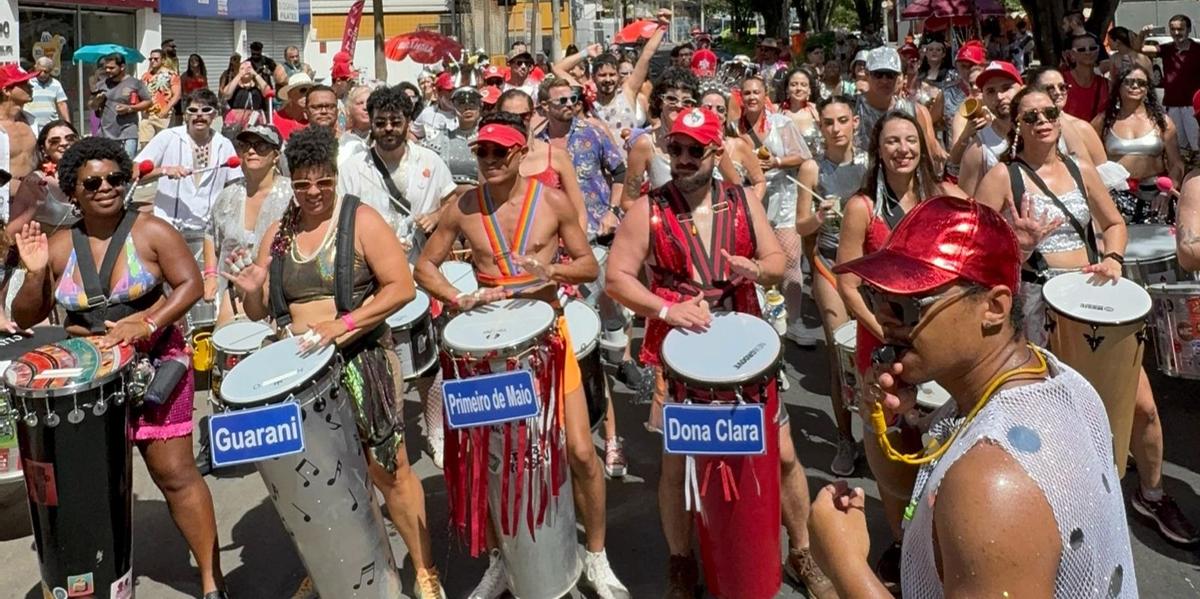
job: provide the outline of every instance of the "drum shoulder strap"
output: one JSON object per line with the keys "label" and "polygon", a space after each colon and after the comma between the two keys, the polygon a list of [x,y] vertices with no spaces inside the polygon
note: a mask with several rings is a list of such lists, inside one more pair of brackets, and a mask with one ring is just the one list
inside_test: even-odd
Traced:
{"label": "drum shoulder strap", "polygon": [[393,206],[397,208],[403,216],[408,217],[411,213],[411,204],[399,189],[384,163],[375,150],[371,149],[369,153],[373,165],[381,177],[382,181],[387,189]]}
{"label": "drum shoulder strap", "polygon": [[278,328],[283,329],[289,326],[292,320],[286,299],[283,290],[283,273],[285,256],[275,256],[269,265],[268,271],[269,277],[269,306],[272,317]]}
{"label": "drum shoulder strap", "polygon": [[[1083,242],[1087,251],[1089,263],[1095,263],[1097,257],[1096,240],[1090,218],[1086,226],[1078,221],[1065,204],[1052,192],[1044,181],[1031,166],[1021,160],[1017,160],[1009,164],[1010,178],[1020,180],[1023,189],[1023,179],[1020,172],[1024,171],[1044,195],[1049,198],[1062,213]],[[1083,184],[1081,174],[1077,166],[1072,159],[1064,158],[1064,162],[1077,188],[1086,197],[1087,191]],[[1014,205],[1021,205],[1024,193],[1020,196],[1014,196]]]}
{"label": "drum shoulder strap", "polygon": [[72,239],[76,257],[76,268],[79,273],[90,306],[99,306],[106,303],[110,292],[109,283],[117,261],[123,250],[126,241],[137,218],[138,211],[127,210],[111,237],[98,273],[95,267],[95,261],[87,235],[83,230],[82,221],[72,229]]}
{"label": "drum shoulder strap", "polygon": [[341,210],[338,216],[335,262],[334,291],[335,306],[339,315],[348,313],[357,307],[354,303],[354,290],[355,228],[357,210],[360,204],[360,199],[353,195],[347,195],[342,198]]}

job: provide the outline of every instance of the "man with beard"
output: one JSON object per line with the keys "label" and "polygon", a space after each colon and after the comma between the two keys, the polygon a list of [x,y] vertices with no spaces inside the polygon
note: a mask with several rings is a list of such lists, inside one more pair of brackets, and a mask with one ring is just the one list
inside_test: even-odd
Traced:
{"label": "man with beard", "polygon": [[[747,200],[745,188],[723,181],[716,184],[713,175],[724,148],[720,117],[706,109],[692,108],[679,112],[673,121],[667,143],[671,181],[634,201],[620,225],[608,259],[606,290],[618,302],[647,319],[645,340],[641,352],[642,362],[657,367],[658,386],[664,389],[659,352],[665,335],[674,327],[702,328],[710,322],[713,308],[760,314],[755,285],[771,286],[781,281],[787,261],[760,202]],[[787,564],[788,575],[803,582],[812,596],[828,598],[831,587],[808,551],[807,515],[809,507],[807,483],[793,445],[786,411],[780,409],[778,418],[781,468],[781,498],[783,520],[789,534],[790,549]],[[694,598],[698,579],[698,568],[691,555],[691,517],[684,508],[684,457],[664,453],[658,491],[660,516],[670,552],[667,599]],[[734,216],[734,239],[750,239],[751,250],[744,253],[722,248],[705,247],[703,255],[686,255],[677,248],[696,246],[680,241],[667,223],[691,219],[690,233],[702,245],[708,245],[716,214],[729,210]],[[722,258],[729,264],[723,280],[708,286],[699,280],[694,268],[669,269],[666,264],[690,265]],[[652,407],[651,426],[661,427],[662,394],[658,394]],[[649,266],[649,288],[639,280]]]}
{"label": "man with beard", "polygon": [[[558,285],[594,282],[599,270],[573,206],[564,193],[520,174],[520,164],[527,151],[528,135],[522,118],[502,111],[484,118],[474,145],[482,185],[450,203],[417,263],[414,275],[418,285],[440,301],[464,311],[486,302],[512,297],[534,299],[558,305]],[[605,487],[603,473],[592,443],[585,398],[575,357],[568,352],[565,361],[564,387],[566,443],[578,511],[586,533],[583,580],[603,599],[629,599],[630,593],[611,571],[605,551]],[[472,252],[472,258],[481,290],[476,294],[461,294],[438,269],[460,235]],[[494,599],[507,589],[505,563],[494,552],[488,571],[470,597]],[[523,230],[521,245],[500,256],[494,248],[504,248],[503,239],[517,239],[517,229]],[[556,263],[562,247],[571,258],[570,263]],[[565,318],[559,318],[559,328],[567,338]],[[480,216],[490,212],[492,227]]]}
{"label": "man with beard", "polygon": [[100,132],[102,137],[120,141],[128,154],[132,157],[137,153],[139,113],[148,110],[152,104],[151,94],[141,80],[127,74],[125,58],[120,54],[114,53],[100,59],[100,64],[103,70],[105,77],[97,81],[93,87],[89,107],[99,113],[101,125]]}
{"label": "man with beard", "polygon": [[[658,13],[659,24],[663,26],[649,38],[632,71],[622,82],[620,76],[620,59],[608,53],[601,53],[601,46],[597,44],[588,47],[587,51],[592,58],[593,76],[597,95],[592,103],[592,113],[606,125],[618,148],[624,148],[623,132],[631,130],[642,125],[646,117],[638,109],[638,95],[649,74],[650,61],[660,45],[670,22],[670,11],[663,10]],[[583,52],[568,56],[554,65],[555,72],[567,73],[584,59]]]}
{"label": "man with beard", "polygon": [[[282,65],[277,64],[273,59],[263,54],[263,44],[257,40],[250,44],[250,56],[248,60],[259,75],[273,87],[277,89],[288,84],[291,76]],[[311,75],[304,73],[311,81]]]}
{"label": "man with beard", "polygon": [[305,113],[307,122],[312,125],[330,128],[336,132],[339,104],[334,89],[328,86],[319,84],[311,87],[305,95]]}
{"label": "man with beard", "polygon": [[969,195],[973,196],[977,185],[984,175],[997,164],[1008,149],[1008,138],[1015,125],[1012,119],[1010,104],[1013,98],[1024,86],[1024,81],[1013,64],[994,60],[977,78],[976,84],[982,91],[982,103],[993,117],[989,123],[986,116],[979,116],[969,120],[950,152],[950,163],[958,165],[958,185]]}
{"label": "man with beard", "polygon": [[856,145],[860,148],[869,148],[875,125],[883,115],[893,110],[899,111],[913,117],[917,120],[935,163],[945,163],[946,154],[934,133],[931,116],[925,107],[910,100],[897,97],[898,78],[902,71],[899,53],[894,48],[883,46],[868,51],[866,66],[869,79],[868,91],[858,96],[855,112],[860,122],[856,137]]}
{"label": "man with beard", "polygon": [[302,62],[299,48],[296,46],[288,46],[285,50],[285,62],[281,65],[285,73],[288,77],[298,72],[302,72],[315,79],[315,73],[310,65]]}
{"label": "man with beard", "polygon": [[[1018,290],[1022,257],[1017,237],[1004,217],[980,202],[940,196],[922,202],[907,215],[880,251],[835,267],[835,271],[858,275],[894,357],[880,356],[878,380],[867,385],[866,401],[880,430],[915,407],[914,385],[935,380],[953,398],[936,411],[923,449],[909,455],[885,443],[891,460],[921,467],[906,515],[901,572],[906,597],[1137,597],[1137,586],[1120,484],[1114,464],[1110,429],[1102,401],[1088,381],[1048,352],[1030,345],[1024,334]],[[867,563],[870,544],[866,522],[864,492],[840,481],[823,489],[814,501],[810,523],[816,555],[844,598],[891,598]]]}
{"label": "man with beard", "polygon": [[338,178],[338,196],[355,195],[379,212],[409,249],[410,262],[414,260],[423,247],[425,236],[437,226],[439,210],[454,196],[455,188],[449,169],[436,153],[408,140],[409,118],[413,103],[399,87],[383,87],[371,93],[367,101],[367,110],[371,120],[371,137],[374,142],[365,159],[348,162]]}

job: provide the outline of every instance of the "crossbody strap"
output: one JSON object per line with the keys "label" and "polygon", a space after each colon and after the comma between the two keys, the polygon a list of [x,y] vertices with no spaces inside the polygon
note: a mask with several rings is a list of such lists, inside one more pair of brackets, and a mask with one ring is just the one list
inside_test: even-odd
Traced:
{"label": "crossbody strap", "polygon": [[118,258],[122,252],[127,238],[138,215],[137,211],[127,210],[111,237],[98,273],[89,240],[83,229],[83,221],[72,229],[72,238],[76,256],[76,268],[79,273],[90,306],[96,307],[107,303],[110,292],[109,283]]}
{"label": "crossbody strap", "polygon": [[[1065,216],[1067,220],[1085,244],[1087,250],[1089,263],[1095,263],[1097,256],[1095,234],[1091,233],[1090,218],[1086,228],[1050,189],[1044,181],[1031,166],[1020,159],[1009,165],[1011,179],[1021,180],[1021,187],[1024,188],[1021,171],[1025,172],[1039,189],[1048,197]],[[1081,193],[1086,193],[1078,167],[1070,160],[1064,160],[1069,172]],[[1022,195],[1014,197],[1014,205],[1020,201],[1024,194],[1022,188]],[[1014,167],[1017,169],[1014,176]]]}
{"label": "crossbody strap", "polygon": [[376,151],[373,149],[369,152],[374,166],[381,176],[391,198],[391,203],[406,217],[411,215],[411,204],[400,190],[399,190],[386,166],[378,155]]}

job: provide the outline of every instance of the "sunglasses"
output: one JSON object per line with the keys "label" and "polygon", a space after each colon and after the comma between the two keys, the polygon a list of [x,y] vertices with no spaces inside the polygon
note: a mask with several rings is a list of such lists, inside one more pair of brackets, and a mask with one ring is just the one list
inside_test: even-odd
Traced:
{"label": "sunglasses", "polygon": [[92,192],[96,192],[101,189],[103,182],[107,181],[110,187],[114,188],[120,188],[125,186],[130,180],[130,176],[123,172],[113,172],[103,176],[96,175],[88,177],[80,181],[80,185],[87,191]]}
{"label": "sunglasses", "polygon": [[1040,122],[1040,116],[1044,116],[1047,121],[1052,123],[1057,121],[1061,113],[1058,108],[1053,106],[1044,108],[1040,111],[1035,109],[1025,112],[1020,115],[1020,120],[1025,123],[1030,125],[1034,125]]}
{"label": "sunglasses", "polygon": [[484,160],[498,160],[507,158],[511,152],[511,149],[492,144],[483,144],[475,146],[472,150],[473,154],[479,159]]}
{"label": "sunglasses", "polygon": [[1047,85],[1043,87],[1048,91],[1052,90],[1059,91],[1057,92],[1065,93],[1069,91],[1069,86],[1065,83],[1061,83],[1054,85]]}
{"label": "sunglasses", "polygon": [[691,108],[696,106],[696,102],[693,98],[687,97],[682,98],[671,94],[665,94],[661,96],[661,98],[664,104],[670,106],[682,106],[686,108]]}
{"label": "sunglasses", "polygon": [[722,104],[716,105],[709,105],[705,104],[707,105],[703,105],[703,108],[710,110],[718,114],[725,115],[727,110],[726,106]]}
{"label": "sunglasses", "polygon": [[399,129],[405,128],[408,122],[404,119],[389,119],[379,118],[372,121],[372,127],[376,129],[384,130],[388,128]]}
{"label": "sunglasses", "polygon": [[1127,88],[1132,90],[1148,88],[1149,84],[1147,80],[1143,79],[1127,78],[1122,81],[1122,84]]}
{"label": "sunglasses", "polygon": [[278,149],[275,145],[265,140],[260,139],[253,141],[243,141],[239,140],[234,142],[235,150],[239,153],[245,153],[251,149],[258,155],[265,155]]}
{"label": "sunglasses", "polygon": [[186,113],[190,115],[209,115],[213,114],[216,110],[213,106],[205,106],[201,107],[195,106],[190,106],[186,108]]}
{"label": "sunglasses", "polygon": [[524,111],[526,112],[514,113],[509,113],[520,118],[525,121],[529,121],[533,115],[533,111]]}
{"label": "sunglasses", "polygon": [[868,285],[860,286],[860,293],[873,313],[879,314],[887,314],[901,322],[903,326],[913,328],[927,315],[933,306],[943,300],[959,298],[967,294],[967,290],[959,290],[958,293],[946,292],[929,296],[920,297],[893,295]]}
{"label": "sunglasses", "polygon": [[49,137],[46,141],[49,146],[57,146],[63,144],[72,144],[78,141],[78,136],[72,134],[61,137]]}
{"label": "sunglasses", "polygon": [[292,188],[296,194],[305,194],[315,187],[318,190],[324,192],[333,190],[336,185],[336,178],[332,177],[325,177],[315,181],[309,180],[292,180]]}
{"label": "sunglasses", "polygon": [[1084,53],[1097,52],[1100,46],[1094,45],[1089,46],[1074,48],[1074,52]]}
{"label": "sunglasses", "polygon": [[869,73],[872,78],[878,79],[882,79],[893,80],[897,79],[898,75],[897,73],[889,71],[873,71]]}
{"label": "sunglasses", "polygon": [[670,156],[674,158],[678,158],[686,152],[691,159],[700,160],[705,158],[710,151],[708,147],[699,145],[690,144],[686,145],[675,142],[667,144],[667,151]]}
{"label": "sunglasses", "polygon": [[510,64],[515,67],[531,67],[534,63],[531,61],[521,60],[519,61],[515,61]]}
{"label": "sunglasses", "polygon": [[575,95],[571,95],[549,100],[549,103],[561,107],[568,107],[576,105],[579,101],[579,97]]}
{"label": "sunglasses", "polygon": [[477,98],[472,98],[470,99],[458,99],[453,101],[454,106],[464,108],[477,108],[481,105],[481,100]]}

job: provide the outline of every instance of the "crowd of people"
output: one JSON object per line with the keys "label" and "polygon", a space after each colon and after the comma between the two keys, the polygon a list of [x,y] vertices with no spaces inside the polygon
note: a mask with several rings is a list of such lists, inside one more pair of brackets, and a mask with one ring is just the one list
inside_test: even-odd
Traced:
{"label": "crowd of people", "polygon": [[[537,59],[523,42],[512,45],[503,66],[456,60],[429,67],[412,82],[369,81],[339,54],[324,85],[293,47],[278,64],[251,43],[249,58],[234,55],[212,91],[200,55],[180,63],[172,43],[149,54],[149,69],[136,78],[118,53],[102,59],[87,107],[99,123],[83,136],[48,62],[0,67],[0,126],[6,134],[7,312],[0,326],[12,334],[58,316],[72,336],[100,335],[167,360],[190,361],[185,316],[198,301],[216,304],[216,328],[238,318],[269,321],[315,348],[334,344],[344,356],[370,476],[413,560],[417,597],[444,597],[430,547],[424,490],[408,462],[402,405],[406,389],[421,395],[425,451],[451,477],[438,368],[407,384],[391,344],[374,333],[420,289],[449,315],[515,296],[550,303],[604,282],[597,306],[618,379],[651,405],[645,426],[659,430],[668,396],[660,348],[670,329],[703,330],[718,312],[747,312],[771,320],[782,338],[809,348],[803,315],[817,313],[826,349],[844,324],[856,321],[858,390],[829,385],[839,438],[830,471],[849,477],[864,459],[878,486],[890,537],[867,537],[863,492],[840,482],[811,493],[785,409],[777,414],[781,521],[789,539],[784,571],[814,597],[960,594],[1022,596],[1138,595],[1128,531],[1105,410],[1091,384],[1051,352],[1041,290],[1055,275],[1078,270],[1112,282],[1126,273],[1127,224],[1173,224],[1181,269],[1200,270],[1200,46],[1185,15],[1169,19],[1170,43],[1147,44],[1146,33],[1117,27],[1102,44],[1073,13],[1062,22],[1069,48],[1060,64],[1036,64],[1026,28],[963,43],[932,33],[895,47],[808,46],[804,60],[789,61],[777,40],[761,39],[755,55],[719,60],[706,33],[672,47],[667,68],[651,73],[672,15],[660,10],[655,31],[634,45],[571,47],[555,63]],[[189,373],[167,402],[139,414],[131,432],[196,561],[206,599],[226,598],[211,496],[192,455],[194,380]],[[593,447],[583,389],[569,353],[563,390],[565,454],[584,531],[583,582],[605,599],[631,596],[606,557],[606,477],[623,477],[629,463],[611,404],[604,413],[602,456]],[[1150,379],[1140,370],[1130,445],[1138,482],[1128,505],[1174,543],[1196,544],[1200,533],[1162,487],[1163,433]],[[665,597],[694,597],[699,585],[682,455],[662,454],[657,506],[669,550]],[[83,257],[104,256],[113,243],[124,248],[100,299],[86,292]],[[930,418],[912,419],[914,385],[934,381],[952,398]],[[507,591],[506,558],[492,549],[488,569],[471,598],[492,599]],[[481,290],[462,294],[439,267],[465,254]],[[342,277],[350,277],[352,306],[335,297]],[[872,542],[890,545],[877,564],[866,563]],[[1154,57],[1162,61],[1162,98],[1155,89]],[[854,412],[863,415],[862,440],[853,439]],[[830,357],[830,381],[840,380],[838,360]]]}

